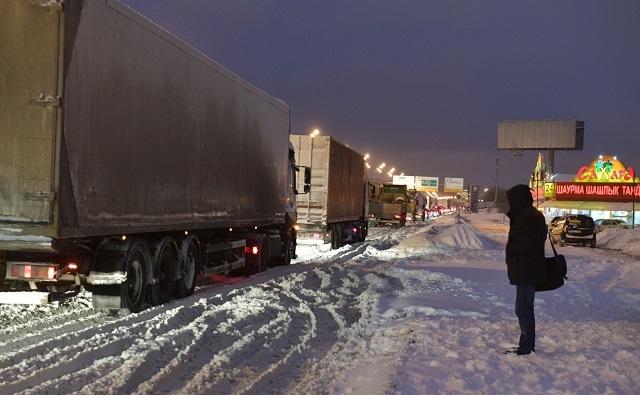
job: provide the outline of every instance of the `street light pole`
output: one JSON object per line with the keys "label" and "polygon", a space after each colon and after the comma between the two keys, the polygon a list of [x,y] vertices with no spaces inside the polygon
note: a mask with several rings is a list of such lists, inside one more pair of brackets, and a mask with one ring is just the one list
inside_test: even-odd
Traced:
{"label": "street light pole", "polygon": [[496,157],[495,180],[495,186],[494,203],[494,207],[497,208],[498,190],[498,171],[499,159],[500,158]]}

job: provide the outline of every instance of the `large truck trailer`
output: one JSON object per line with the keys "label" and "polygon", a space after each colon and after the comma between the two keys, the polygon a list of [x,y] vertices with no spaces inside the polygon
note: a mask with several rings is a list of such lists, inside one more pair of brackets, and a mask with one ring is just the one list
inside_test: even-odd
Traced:
{"label": "large truck trailer", "polygon": [[206,275],[240,269],[257,273],[271,264],[287,264],[295,253],[296,185],[294,154],[289,141],[291,112],[284,102],[274,99],[117,0],[1,0],[0,7],[0,276],[0,300],[49,301],[75,294],[83,285],[93,292],[95,306],[138,310],[193,293],[198,271]]}
{"label": "large truck trailer", "polygon": [[368,233],[367,216],[368,207],[367,188],[364,160],[362,155],[328,136],[291,135],[290,138],[296,154],[296,163],[311,170],[311,192],[298,198],[297,205],[298,209],[297,236],[301,243],[331,243],[331,248],[338,248],[347,243],[364,241]]}

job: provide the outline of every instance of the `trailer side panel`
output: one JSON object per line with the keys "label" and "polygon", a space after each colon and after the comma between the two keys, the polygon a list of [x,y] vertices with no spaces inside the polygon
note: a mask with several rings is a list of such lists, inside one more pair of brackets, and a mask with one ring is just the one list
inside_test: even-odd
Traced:
{"label": "trailer side panel", "polygon": [[86,0],[73,19],[73,41],[67,43],[65,85],[64,153],[69,179],[60,184],[69,184],[73,207],[65,207],[62,217],[61,236],[72,236],[175,229],[180,226],[201,228],[283,222],[287,195],[287,142],[289,131],[289,110],[285,104],[270,97],[188,46],[119,2],[99,0]]}

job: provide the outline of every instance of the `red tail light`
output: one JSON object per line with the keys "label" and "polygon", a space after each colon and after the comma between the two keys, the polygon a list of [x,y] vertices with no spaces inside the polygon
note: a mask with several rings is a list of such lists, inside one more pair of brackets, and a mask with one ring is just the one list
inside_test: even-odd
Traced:
{"label": "red tail light", "polygon": [[353,233],[357,233],[358,229],[356,228],[354,228],[352,229]]}
{"label": "red tail light", "polygon": [[259,251],[259,248],[256,246],[245,246],[245,254],[256,255],[258,255]]}

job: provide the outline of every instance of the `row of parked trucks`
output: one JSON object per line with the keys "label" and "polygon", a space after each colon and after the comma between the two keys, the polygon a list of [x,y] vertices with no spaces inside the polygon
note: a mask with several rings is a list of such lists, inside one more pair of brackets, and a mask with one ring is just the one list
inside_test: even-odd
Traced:
{"label": "row of parked trucks", "polygon": [[92,292],[95,307],[124,308],[133,312],[193,293],[197,277],[233,271],[261,272],[271,265],[287,265],[295,255],[298,237],[329,241],[334,248],[367,237],[367,187],[362,156],[331,138],[292,135],[290,110],[285,103],[266,94],[117,0],[83,0],[47,1],[3,0],[0,4],[0,46],[3,56],[0,66],[0,188],[0,302],[48,302],[75,295],[84,286]]}

